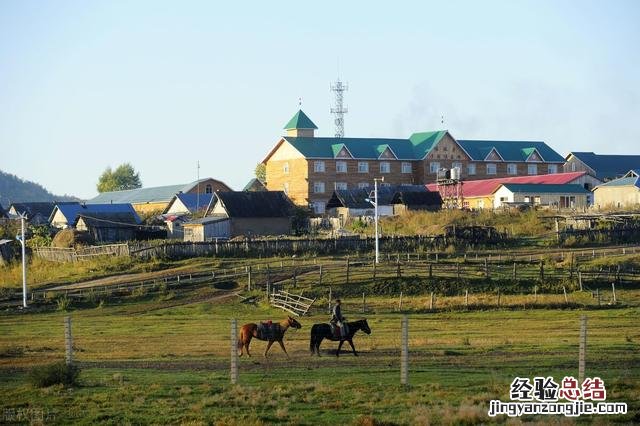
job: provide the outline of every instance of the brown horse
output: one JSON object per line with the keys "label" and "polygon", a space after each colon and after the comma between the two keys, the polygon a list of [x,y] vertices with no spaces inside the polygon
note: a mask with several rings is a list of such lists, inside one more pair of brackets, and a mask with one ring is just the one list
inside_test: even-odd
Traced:
{"label": "brown horse", "polygon": [[283,340],[284,335],[288,328],[292,327],[299,330],[302,326],[298,321],[290,316],[288,317],[276,324],[273,324],[274,328],[269,336],[260,335],[258,325],[254,323],[249,323],[242,326],[240,330],[237,346],[240,351],[239,357],[243,355],[243,349],[246,349],[247,354],[250,358],[249,346],[253,337],[268,342],[268,343],[264,353],[265,358],[272,344],[277,340],[285,354],[289,357],[284,345]]}

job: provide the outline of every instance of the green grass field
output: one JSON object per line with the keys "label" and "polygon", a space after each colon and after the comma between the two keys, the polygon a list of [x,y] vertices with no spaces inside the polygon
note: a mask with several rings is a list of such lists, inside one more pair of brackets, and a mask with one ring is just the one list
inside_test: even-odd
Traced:
{"label": "green grass field", "polygon": [[[42,416],[45,424],[264,424],[480,424],[492,420],[486,415],[490,399],[509,400],[509,385],[514,377],[553,376],[558,382],[565,376],[577,376],[579,319],[582,314],[588,315],[587,377],[599,375],[606,383],[609,401],[627,402],[628,415],[608,418],[582,417],[576,421],[598,424],[612,422],[639,423],[640,401],[640,310],[636,303],[613,309],[558,309],[482,310],[466,312],[410,313],[410,352],[409,387],[400,387],[400,313],[376,308],[396,301],[380,298],[373,300],[367,317],[373,334],[356,336],[355,343],[362,356],[355,358],[349,352],[335,358],[336,343],[324,341],[322,358],[309,356],[309,332],[311,324],[328,320],[326,308],[319,305],[310,317],[301,318],[303,329],[289,332],[284,340],[291,357],[287,359],[276,344],[267,359],[262,358],[265,342],[252,341],[253,358],[241,358],[239,385],[229,385],[230,317],[241,323],[284,318],[284,313],[259,303],[255,306],[239,303],[238,299],[217,302],[215,290],[201,290],[202,301],[181,306],[168,306],[177,300],[165,301],[158,297],[110,302],[99,308],[85,308],[64,312],[0,313],[0,422],[37,423]],[[83,368],[79,386],[66,389],[59,385],[37,390],[25,381],[28,369],[64,358],[63,316],[72,316],[76,360]],[[351,319],[359,319],[360,299],[346,299],[344,314]],[[573,422],[563,418],[523,417],[524,422]],[[639,300],[634,291],[629,290],[627,300]],[[509,422],[504,415],[496,421]],[[417,303],[410,296],[405,303]]]}

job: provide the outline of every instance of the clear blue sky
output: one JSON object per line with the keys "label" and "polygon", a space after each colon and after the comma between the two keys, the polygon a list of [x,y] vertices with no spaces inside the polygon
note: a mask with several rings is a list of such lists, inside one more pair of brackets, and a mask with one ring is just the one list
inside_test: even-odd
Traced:
{"label": "clear blue sky", "polygon": [[408,137],[412,132],[448,128],[456,138],[544,140],[563,155],[571,151],[640,154],[640,1],[511,1],[363,2],[59,1],[4,1],[0,3],[0,169],[43,184],[54,193],[93,197],[98,176],[107,167],[128,161],[140,172],[145,187],[194,181],[197,159],[201,164],[200,176],[213,176],[239,190],[253,175],[254,167],[277,141],[287,120],[297,111],[298,98],[303,97],[303,108],[319,127],[319,135],[333,135],[329,84],[339,73],[349,84],[345,136],[374,137]]}

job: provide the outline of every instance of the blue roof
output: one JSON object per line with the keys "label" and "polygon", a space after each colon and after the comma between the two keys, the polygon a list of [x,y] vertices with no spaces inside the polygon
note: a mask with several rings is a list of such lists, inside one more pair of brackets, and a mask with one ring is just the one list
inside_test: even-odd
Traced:
{"label": "blue roof", "polygon": [[484,161],[488,154],[495,149],[505,162],[525,162],[535,148],[542,158],[544,162],[555,162],[564,163],[564,158],[545,143],[541,141],[502,141],[480,140],[457,140],[458,143],[466,153],[470,156],[473,161]]}
{"label": "blue roof", "polygon": [[622,176],[630,170],[640,169],[640,155],[622,155],[596,154],[593,152],[571,152],[570,154],[577,158],[595,172],[597,178],[601,180],[612,179]]}
{"label": "blue roof", "polygon": [[628,175],[628,177],[621,178],[612,180],[597,186],[596,188],[602,187],[621,186],[635,186],[640,188],[640,178],[637,176]]}
{"label": "blue roof", "polygon": [[129,190],[104,192],[100,194],[92,199],[87,201],[87,204],[114,203],[129,203],[136,204],[162,202],[170,202],[177,193],[186,193],[192,190],[197,186],[199,182],[204,182],[212,179],[210,178],[204,178],[187,184],[163,186],[157,187],[141,188]]}
{"label": "blue roof", "polygon": [[512,184],[509,183],[501,185],[515,193],[529,192],[542,193],[582,193],[587,194],[591,192],[587,190],[581,185],[575,184]]}
{"label": "blue roof", "polygon": [[107,204],[57,204],[50,216],[49,221],[50,223],[58,210],[65,218],[68,224],[74,226],[79,215],[90,217],[92,213],[98,214],[115,213],[132,213],[137,223],[141,223],[141,220],[133,208],[131,204]]}
{"label": "blue roof", "polygon": [[206,209],[210,204],[215,194],[200,194],[198,198],[198,194],[186,193],[181,193],[176,195],[176,198],[180,200],[182,204],[186,206],[190,213],[194,213],[198,210]]}

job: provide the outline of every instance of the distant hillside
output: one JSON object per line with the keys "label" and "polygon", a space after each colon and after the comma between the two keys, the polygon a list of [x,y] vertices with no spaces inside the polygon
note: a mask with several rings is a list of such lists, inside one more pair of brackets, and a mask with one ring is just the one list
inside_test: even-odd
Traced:
{"label": "distant hillside", "polygon": [[9,204],[15,202],[59,201],[76,201],[79,200],[75,197],[67,195],[61,196],[53,194],[46,190],[42,185],[21,179],[14,175],[0,171],[0,203],[4,208],[8,208]]}

